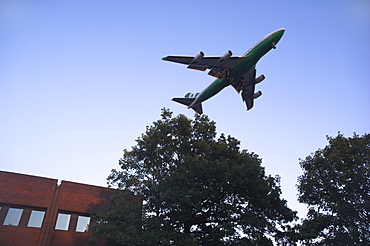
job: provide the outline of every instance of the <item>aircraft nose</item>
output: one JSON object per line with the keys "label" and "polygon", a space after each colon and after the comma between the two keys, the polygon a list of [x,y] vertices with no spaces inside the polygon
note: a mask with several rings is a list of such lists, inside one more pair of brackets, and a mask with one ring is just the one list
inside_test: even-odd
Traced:
{"label": "aircraft nose", "polygon": [[285,31],[285,28],[282,28],[278,30],[274,33],[275,38],[276,36],[277,42],[280,40],[283,35]]}
{"label": "aircraft nose", "polygon": [[276,31],[277,36],[278,35],[281,37],[284,33],[285,32],[285,28],[282,28]]}

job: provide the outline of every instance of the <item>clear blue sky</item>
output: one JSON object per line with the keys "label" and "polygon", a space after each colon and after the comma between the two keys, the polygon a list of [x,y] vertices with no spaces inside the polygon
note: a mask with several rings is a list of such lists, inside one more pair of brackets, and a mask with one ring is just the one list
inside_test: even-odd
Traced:
{"label": "clear blue sky", "polygon": [[296,201],[296,179],[302,173],[298,160],[327,145],[326,135],[335,136],[339,130],[346,136],[351,136],[354,131],[360,134],[370,131],[370,2],[365,0],[343,1],[126,1],[60,1],[0,0],[0,169],[4,170],[104,186],[111,169],[116,168],[123,149],[130,149],[148,125],[160,118],[160,108],[165,107],[174,111],[174,115],[183,114],[193,118],[194,112],[171,101],[171,97],[180,97],[189,92],[199,92],[214,80],[205,73],[191,70],[182,65],[161,61],[165,55],[194,55],[201,50],[208,56],[222,56],[229,48],[236,55],[241,55],[267,34],[280,28],[286,28],[286,32],[277,47],[261,59],[257,66],[258,74],[265,73],[266,79],[256,87],[264,93],[248,113],[238,94],[230,87],[203,104],[204,112],[217,123],[217,131],[238,138],[241,142],[241,147],[259,154],[268,175],[281,175],[283,195],[292,209],[305,213],[305,207]]}

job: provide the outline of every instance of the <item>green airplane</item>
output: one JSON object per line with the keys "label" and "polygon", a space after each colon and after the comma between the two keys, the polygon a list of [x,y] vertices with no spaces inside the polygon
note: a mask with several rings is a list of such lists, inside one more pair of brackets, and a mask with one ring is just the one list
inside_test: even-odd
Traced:
{"label": "green airplane", "polygon": [[203,114],[202,103],[218,93],[224,88],[230,85],[234,87],[237,92],[241,94],[243,100],[246,104],[248,110],[252,109],[254,100],[262,95],[261,91],[255,92],[255,85],[265,79],[264,74],[256,78],[256,71],[255,67],[260,58],[273,48],[275,49],[277,44],[281,38],[285,31],[285,29],[280,29],[269,34],[243,55],[239,57],[232,57],[232,53],[229,49],[222,57],[205,57],[202,51],[198,53],[195,57],[187,56],[169,56],[162,58],[162,60],[174,62],[188,65],[188,68],[202,71],[209,70],[208,75],[218,78],[200,93],[187,93],[184,98],[174,98],[171,100],[185,105],[192,109],[199,114]]}

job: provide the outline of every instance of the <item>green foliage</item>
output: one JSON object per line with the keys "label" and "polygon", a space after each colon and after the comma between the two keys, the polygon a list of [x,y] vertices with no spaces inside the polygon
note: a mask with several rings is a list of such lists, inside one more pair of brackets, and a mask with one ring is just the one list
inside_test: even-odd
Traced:
{"label": "green foliage", "polygon": [[309,211],[305,220],[299,229],[301,237],[299,238],[309,245],[370,245],[370,135],[366,134],[361,137],[355,134],[352,138],[345,138],[340,132],[336,138],[327,137],[329,144],[324,149],[320,149],[300,162],[304,174],[298,178],[299,201],[309,205]]}
{"label": "green foliage", "polygon": [[108,179],[110,185],[140,195],[143,200],[140,228],[134,227],[128,230],[120,226],[121,221],[125,221],[124,208],[120,205],[125,203],[117,199],[105,219],[106,228],[95,233],[104,238],[108,234],[111,245],[272,245],[272,237],[277,241],[285,239],[286,224],[295,219],[295,213],[287,207],[286,201],[280,198],[281,193],[279,177],[266,176],[260,160],[256,154],[240,149],[240,142],[235,138],[222,134],[216,141],[216,125],[206,116],[196,115],[194,121],[183,115],[172,117],[172,112],[163,108],[160,120],[147,127],[131,151],[125,150],[120,162],[121,170],[113,170]]}

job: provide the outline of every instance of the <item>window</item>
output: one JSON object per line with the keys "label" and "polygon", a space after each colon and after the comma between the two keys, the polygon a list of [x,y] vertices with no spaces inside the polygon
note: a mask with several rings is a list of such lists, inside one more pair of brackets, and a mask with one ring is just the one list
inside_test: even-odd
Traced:
{"label": "window", "polygon": [[90,221],[90,217],[86,216],[78,216],[76,231],[77,232],[85,232],[89,229],[88,228]]}
{"label": "window", "polygon": [[23,209],[15,208],[9,208],[8,212],[4,221],[3,225],[7,225],[18,226],[21,216],[23,212]]}
{"label": "window", "polygon": [[37,207],[31,208],[27,206],[17,205],[13,205],[17,207],[13,207],[6,205],[0,204],[0,225],[11,226],[27,227],[42,228],[43,222],[46,212],[46,208]]}
{"label": "window", "polygon": [[68,230],[70,220],[71,216],[70,214],[58,213],[57,221],[56,224],[55,229],[62,230]]}
{"label": "window", "polygon": [[82,213],[75,212],[63,211],[59,211],[58,213],[57,220],[55,226],[55,230],[63,230],[73,232],[86,232],[88,231],[91,218],[88,214],[82,215],[80,214]]}
{"label": "window", "polygon": [[32,210],[28,223],[27,227],[31,227],[40,228],[42,227],[43,219],[44,219],[45,211],[42,211]]}

